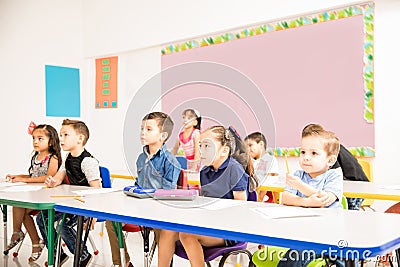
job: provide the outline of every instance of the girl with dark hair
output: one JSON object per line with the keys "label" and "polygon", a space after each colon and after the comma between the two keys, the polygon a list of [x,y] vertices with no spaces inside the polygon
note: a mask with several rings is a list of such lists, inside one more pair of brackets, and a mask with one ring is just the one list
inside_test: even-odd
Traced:
{"label": "girl with dark hair", "polygon": [[[213,126],[201,134],[200,141],[201,161],[204,166],[200,173],[201,195],[209,197],[242,200],[247,200],[249,190],[254,190],[257,184],[253,174],[254,171],[252,165],[251,160],[247,153],[247,150],[240,137],[233,127],[226,128],[222,126]],[[231,246],[237,243],[237,241],[194,234],[182,233],[166,230],[161,230],[159,241],[158,260],[158,266],[163,267],[169,266],[175,250],[175,242],[179,239],[184,247],[190,262],[191,266],[204,266],[204,261],[203,246],[207,247],[220,246]]]}
{"label": "girl with dark hair", "polygon": [[178,139],[175,145],[171,151],[175,156],[178,151],[179,147],[183,149],[185,157],[188,161],[188,169],[198,170],[198,161],[200,157],[199,145],[200,141],[201,117],[200,113],[194,109],[185,109],[182,114],[183,126],[178,136]]}
{"label": "girl with dark hair", "polygon": [[[34,128],[32,132],[33,144],[34,151],[29,169],[27,174],[14,175],[10,174],[6,175],[6,179],[12,182],[43,183],[48,175],[54,176],[62,163],[61,152],[59,139],[57,131],[51,125],[41,124]],[[39,237],[34,221],[30,214],[34,210],[20,207],[13,207],[13,234],[10,242],[5,251],[9,251],[21,242],[24,237],[21,227],[24,225],[32,241],[32,252],[28,260],[30,262],[36,261],[40,256],[45,245],[43,241]]]}

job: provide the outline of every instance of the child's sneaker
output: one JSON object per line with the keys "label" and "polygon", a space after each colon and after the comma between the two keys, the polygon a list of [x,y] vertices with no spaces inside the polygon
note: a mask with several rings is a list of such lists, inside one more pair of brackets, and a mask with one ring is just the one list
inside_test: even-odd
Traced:
{"label": "child's sneaker", "polygon": [[[61,266],[68,261],[69,257],[65,252],[62,252],[60,256],[60,262],[59,266]],[[45,265],[47,267],[48,267],[48,263],[46,260]],[[57,260],[58,259],[55,259],[55,263]]]}
{"label": "child's sneaker", "polygon": [[93,258],[93,256],[89,253],[86,257],[85,259],[81,259],[80,266],[80,267],[84,267],[88,266],[91,261]]}
{"label": "child's sneaker", "polygon": [[60,256],[60,265],[58,266],[61,266],[68,261],[69,257],[66,253],[62,253]]}

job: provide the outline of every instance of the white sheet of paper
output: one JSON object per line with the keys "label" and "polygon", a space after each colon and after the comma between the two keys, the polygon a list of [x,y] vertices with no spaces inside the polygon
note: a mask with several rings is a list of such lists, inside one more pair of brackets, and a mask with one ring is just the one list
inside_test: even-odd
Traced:
{"label": "white sheet of paper", "polygon": [[399,185],[394,185],[380,186],[381,189],[387,189],[396,190],[400,190],[400,185],[398,184]]}
{"label": "white sheet of paper", "polygon": [[286,218],[305,217],[316,216],[320,216],[319,214],[315,212],[311,209],[298,207],[291,207],[285,206],[283,207],[272,207],[258,208],[254,208],[252,209],[253,211],[262,215],[268,218],[276,219],[281,218]]}
{"label": "white sheet of paper", "polygon": [[209,210],[217,210],[231,207],[239,205],[242,205],[246,203],[246,201],[232,200],[227,201],[221,200],[216,199],[216,201],[213,201],[208,204],[205,205],[200,207],[201,208]]}
{"label": "white sheet of paper", "polygon": [[14,182],[16,183],[8,182],[1,182],[0,184],[0,188],[2,188],[14,186],[24,185],[27,183],[21,182]]}
{"label": "white sheet of paper", "polygon": [[122,189],[118,188],[92,188],[90,189],[85,190],[81,190],[71,191],[74,193],[80,196],[83,196],[97,194],[107,193],[116,191],[120,191]]}
{"label": "white sheet of paper", "polygon": [[19,186],[14,186],[8,187],[4,189],[1,189],[0,191],[7,192],[23,192],[36,191],[41,189],[45,187],[42,185],[21,185]]}

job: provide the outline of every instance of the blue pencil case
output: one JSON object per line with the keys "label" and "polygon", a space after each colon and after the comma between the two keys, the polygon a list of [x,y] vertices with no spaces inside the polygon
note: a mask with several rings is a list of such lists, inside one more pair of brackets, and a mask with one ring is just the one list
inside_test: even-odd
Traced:
{"label": "blue pencil case", "polygon": [[138,198],[148,198],[153,197],[154,193],[157,190],[153,189],[144,189],[137,186],[128,186],[124,188],[123,191],[126,195],[131,196]]}

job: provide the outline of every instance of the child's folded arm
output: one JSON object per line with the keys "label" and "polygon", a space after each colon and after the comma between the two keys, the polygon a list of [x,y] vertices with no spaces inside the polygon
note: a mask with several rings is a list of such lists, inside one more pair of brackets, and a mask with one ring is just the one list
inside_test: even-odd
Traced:
{"label": "child's folded arm", "polygon": [[318,192],[318,190],[311,186],[303,182],[298,176],[292,175],[287,173],[286,176],[286,183],[291,187],[299,191],[304,195],[308,197],[309,196]]}
{"label": "child's folded arm", "polygon": [[326,203],[325,207],[326,206],[327,207],[334,203],[338,198],[334,193],[327,191],[322,191],[326,193],[324,194],[327,194],[327,198],[328,196]]}
{"label": "child's folded arm", "polygon": [[289,192],[285,191],[282,195],[282,203],[285,205],[293,206],[306,207],[324,207],[323,201],[314,194],[310,196],[305,198],[301,197]]}

